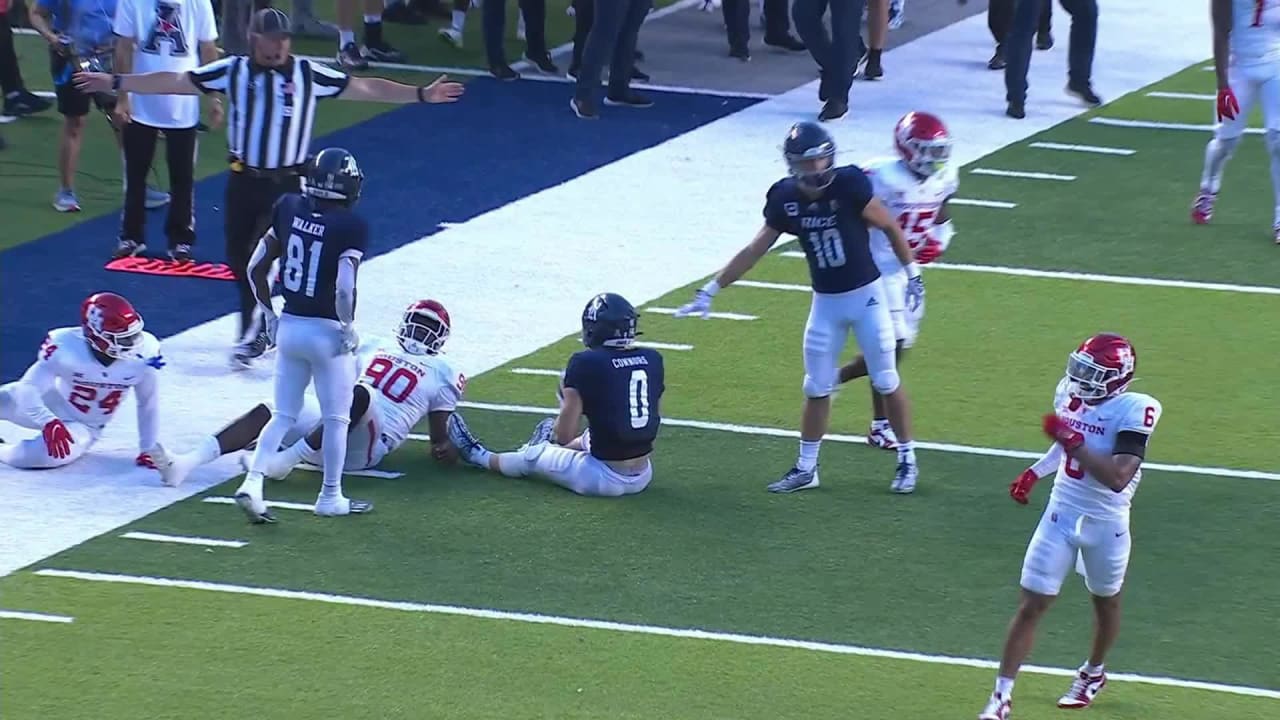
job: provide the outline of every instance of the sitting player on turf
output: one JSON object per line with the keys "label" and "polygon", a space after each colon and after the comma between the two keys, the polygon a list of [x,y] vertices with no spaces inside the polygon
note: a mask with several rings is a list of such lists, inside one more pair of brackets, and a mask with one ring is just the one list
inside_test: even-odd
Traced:
{"label": "sitting player on turf", "polygon": [[[369,356],[363,373],[353,390],[350,431],[344,470],[370,469],[405,442],[413,428],[426,416],[429,422],[433,456],[439,461],[452,462],[457,455],[447,437],[446,422],[465,389],[465,377],[453,369],[440,352],[451,332],[450,316],[442,304],[434,300],[422,300],[409,305],[397,330],[398,346],[382,345]],[[206,436],[193,451],[182,454],[158,454],[156,464],[166,485],[178,486],[195,467],[212,462],[222,455],[250,448],[271,416],[271,408],[261,403],[213,436]],[[286,439],[284,448],[269,459],[266,476],[283,479],[300,461],[323,467],[321,414],[314,396],[307,396],[303,411]]]}
{"label": "sitting player on turf", "polygon": [[[894,131],[894,140],[899,157],[873,160],[861,167],[872,183],[874,194],[897,220],[918,264],[922,266],[934,261],[947,249],[954,233],[947,202],[958,190],[958,173],[950,162],[952,138],[940,118],[928,113],[910,112],[900,119]],[[908,272],[898,259],[889,238],[880,230],[872,229],[871,243],[874,259],[880,269],[896,339],[897,361],[901,363],[908,349],[914,345],[925,310],[924,297],[913,305],[907,301]],[[889,421],[885,398],[871,386],[873,418],[867,440],[873,446],[888,450],[897,448],[897,439]],[[867,375],[867,365],[861,353],[840,369],[838,381],[842,384]]]}
{"label": "sitting player on turf", "polygon": [[[613,497],[639,493],[647,487],[652,477],[650,457],[660,424],[659,403],[664,390],[664,365],[662,355],[653,349],[633,347],[637,332],[638,312],[619,294],[607,293],[596,296],[585,308],[582,318],[582,342],[588,348],[572,355],[563,374],[559,417],[542,420],[527,443],[515,452],[491,453],[474,437],[459,413],[449,417],[449,436],[465,462],[514,478],[536,474],[580,495]],[[578,435],[582,416],[588,419],[588,430]]]}
{"label": "sitting player on turf", "polygon": [[1106,332],[1090,338],[1069,356],[1066,377],[1059,383],[1055,396],[1055,413],[1044,416],[1042,429],[1054,442],[1044,457],[1024,472],[1010,485],[1010,495],[1017,503],[1026,504],[1034,483],[1051,471],[1057,471],[1049,500],[1027,549],[1022,567],[1020,604],[1010,624],[995,688],[978,720],[1009,720],[1015,676],[1032,647],[1037,623],[1050,606],[1074,564],[1093,599],[1095,626],[1091,653],[1066,694],[1057,701],[1060,708],[1072,709],[1088,707],[1106,683],[1103,661],[1119,632],[1120,596],[1130,556],[1129,518],[1131,502],[1139,483],[1147,445],[1163,410],[1159,401],[1146,394],[1126,392],[1136,370],[1136,353],[1127,338]]}
{"label": "sitting player on turf", "polygon": [[143,319],[127,300],[113,293],[96,293],[82,302],[80,326],[50,330],[39,350],[36,361],[18,381],[0,387],[0,418],[27,428],[42,430],[40,436],[9,444],[0,443],[0,462],[23,469],[59,468],[78,459],[94,445],[130,387],[137,390],[137,418],[140,453],[135,460],[139,466],[152,467],[157,445],[158,416],[157,371],[163,366],[158,339],[143,330]]}

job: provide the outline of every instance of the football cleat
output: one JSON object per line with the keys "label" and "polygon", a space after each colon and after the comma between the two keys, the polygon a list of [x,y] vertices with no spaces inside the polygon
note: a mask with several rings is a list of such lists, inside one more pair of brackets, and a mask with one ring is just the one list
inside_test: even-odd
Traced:
{"label": "football cleat", "polygon": [[1089,706],[1106,684],[1106,672],[1101,672],[1096,675],[1090,675],[1085,669],[1081,668],[1069,689],[1058,701],[1057,707],[1063,709],[1082,709]]}
{"label": "football cleat", "polygon": [[816,465],[813,470],[803,471],[796,467],[789,470],[783,477],[767,486],[768,491],[774,493],[789,493],[807,489],[819,487],[820,483]]}
{"label": "football cleat", "polygon": [[476,459],[480,452],[485,449],[471,431],[459,413],[453,412],[447,422],[447,430],[450,441],[458,451],[460,457],[467,463],[480,467],[486,467]]}
{"label": "football cleat", "polygon": [[891,426],[886,423],[879,423],[873,422],[867,436],[867,442],[870,446],[886,450],[894,450],[897,446],[897,441],[896,436]]}
{"label": "football cleat", "polygon": [[918,468],[916,464],[905,462],[900,462],[897,466],[894,479],[891,484],[891,491],[898,494],[909,494],[914,492],[918,476]]}
{"label": "football cleat", "polygon": [[326,498],[322,497],[317,500],[314,509],[314,514],[323,517],[332,517],[363,514],[373,511],[373,504],[367,501],[355,500],[339,495],[339,496]]}
{"label": "football cleat", "polygon": [[993,693],[990,697],[984,709],[978,716],[978,720],[1008,720],[1011,716],[1011,710],[1012,704],[1010,698]]}
{"label": "football cleat", "polygon": [[1276,245],[1280,245],[1280,223],[1273,226],[1273,234]]}
{"label": "football cleat", "polygon": [[1208,224],[1211,220],[1213,215],[1216,198],[1216,194],[1202,189],[1198,193],[1193,203],[1191,211],[1191,218],[1193,223],[1198,224]]}
{"label": "football cleat", "polygon": [[262,476],[250,473],[243,482],[234,497],[236,503],[253,524],[274,523],[275,519],[267,507],[262,497]]}
{"label": "football cleat", "polygon": [[555,419],[549,417],[539,422],[535,427],[529,439],[523,447],[528,447],[552,442]]}
{"label": "football cleat", "polygon": [[160,473],[163,484],[170,487],[179,487],[194,467],[191,463],[179,463],[174,461],[182,458],[182,455],[170,456],[162,446],[157,444],[150,454],[155,468]]}
{"label": "football cleat", "polygon": [[457,49],[463,49],[463,36],[461,32],[451,27],[440,28],[438,34],[441,40]]}

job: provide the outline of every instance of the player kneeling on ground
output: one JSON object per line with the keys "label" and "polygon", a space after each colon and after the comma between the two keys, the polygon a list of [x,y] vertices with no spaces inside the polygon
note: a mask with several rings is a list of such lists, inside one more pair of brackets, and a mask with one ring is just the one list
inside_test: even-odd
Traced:
{"label": "player kneeling on ground", "polygon": [[[660,424],[659,403],[664,390],[664,358],[654,349],[633,347],[637,332],[638,312],[619,294],[605,293],[592,298],[582,315],[582,342],[588,348],[573,354],[563,374],[560,416],[540,421],[528,442],[515,452],[491,453],[474,437],[459,413],[449,418],[449,436],[466,462],[516,479],[534,474],[581,495],[614,497],[639,493],[647,487],[652,477],[650,457]],[[584,414],[588,421],[588,430],[579,435],[580,422]]]}
{"label": "player kneeling on ground", "polygon": [[129,389],[137,390],[137,419],[141,453],[136,458],[137,465],[154,468],[153,457],[157,450],[158,411],[157,372],[163,366],[158,339],[143,330],[143,319],[127,300],[113,293],[96,293],[82,302],[80,326],[50,330],[38,352],[36,361],[18,381],[0,387],[0,418],[27,428],[40,430],[42,435],[7,445],[0,441],[0,462],[22,469],[44,469],[64,466],[80,458],[95,443]]}
{"label": "player kneeling on ground", "polygon": [[1074,563],[1092,597],[1096,619],[1091,653],[1066,694],[1059,699],[1057,707],[1069,709],[1088,707],[1106,683],[1103,661],[1119,632],[1120,596],[1130,556],[1129,512],[1139,482],[1146,446],[1163,410],[1159,402],[1149,395],[1125,392],[1135,373],[1136,355],[1127,338],[1107,333],[1092,336],[1068,357],[1067,373],[1055,393],[1055,413],[1044,416],[1043,430],[1054,442],[1046,455],[1012,482],[1009,495],[1017,502],[1025,505],[1035,482],[1050,471],[1057,470],[1050,498],[1026,552],[1021,575],[1021,601],[1009,627],[995,688],[978,720],[1010,720],[1011,695],[1018,670],[1031,649],[1037,624],[1054,600]]}
{"label": "player kneeling on ground", "polygon": [[[444,306],[435,300],[422,300],[409,305],[397,330],[397,345],[380,345],[368,358],[358,383],[353,387],[350,431],[343,470],[369,470],[406,441],[413,428],[426,416],[429,422],[433,456],[439,461],[452,462],[458,457],[448,438],[446,424],[465,388],[465,380],[440,353],[451,332],[450,316]],[[207,436],[190,452],[157,458],[157,464],[166,485],[180,485],[193,469],[226,454],[250,448],[271,417],[271,409],[261,403],[215,435]],[[323,467],[321,413],[314,397],[308,396],[304,409],[285,440],[281,451],[268,457],[265,475],[283,479],[300,461]]]}

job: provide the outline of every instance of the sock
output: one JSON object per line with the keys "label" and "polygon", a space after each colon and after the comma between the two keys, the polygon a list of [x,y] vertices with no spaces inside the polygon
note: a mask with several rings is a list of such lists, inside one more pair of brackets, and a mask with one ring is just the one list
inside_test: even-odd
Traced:
{"label": "sock", "polygon": [[899,463],[916,464],[916,458],[914,450],[914,441],[900,441],[897,447]]}
{"label": "sock", "polygon": [[493,453],[483,447],[477,446],[473,451],[471,458],[475,463],[484,467],[489,467],[489,461]]}
{"label": "sock", "polygon": [[285,416],[277,413],[273,415],[260,434],[250,462],[250,474],[259,474],[259,488],[261,484],[261,475],[264,471],[269,458],[276,453],[285,436],[296,422],[296,418]]}
{"label": "sock", "polygon": [[1223,171],[1226,164],[1233,154],[1239,140],[1238,138],[1213,138],[1206,146],[1204,167],[1200,184],[1201,189],[1216,194],[1220,188]]}
{"label": "sock", "polygon": [[796,465],[797,469],[804,471],[811,471],[815,469],[817,465],[818,458],[821,441],[810,442],[801,440],[798,459]]}
{"label": "sock", "polygon": [[1015,680],[1012,678],[1007,678],[1002,676],[998,676],[995,685],[995,693],[1002,698],[1006,699],[1010,698],[1014,687]]}
{"label": "sock", "polygon": [[353,30],[340,30],[339,49],[344,48],[349,44],[353,44],[355,41],[355,35]]}
{"label": "sock", "polygon": [[210,463],[217,459],[223,454],[219,443],[215,436],[210,435],[204,437],[192,452],[196,459],[198,464],[202,465]]}
{"label": "sock", "polygon": [[868,62],[879,64],[881,57],[882,49],[877,49],[873,48],[868,50]]}
{"label": "sock", "polygon": [[365,45],[373,47],[380,47],[384,44],[382,34],[382,24],[381,17],[376,15],[364,15],[364,31]]}
{"label": "sock", "polygon": [[323,485],[320,498],[336,498],[342,495],[342,477],[345,461],[349,428],[349,418],[327,418],[323,420],[322,444],[323,466]]}
{"label": "sock", "polygon": [[890,427],[890,423],[886,417],[873,417],[872,427],[875,429],[882,429]]}
{"label": "sock", "polygon": [[[502,453],[497,455],[500,472],[505,476],[515,478],[527,477],[533,471],[532,464],[526,460],[523,453],[518,451]],[[486,463],[489,460],[486,454]]]}
{"label": "sock", "polygon": [[1102,674],[1104,668],[1104,664],[1093,665],[1087,661],[1082,667],[1081,670],[1091,677],[1095,677]]}
{"label": "sock", "polygon": [[452,20],[451,24],[453,29],[460,33],[463,32],[465,26],[466,12],[464,11],[454,10],[451,14]]}

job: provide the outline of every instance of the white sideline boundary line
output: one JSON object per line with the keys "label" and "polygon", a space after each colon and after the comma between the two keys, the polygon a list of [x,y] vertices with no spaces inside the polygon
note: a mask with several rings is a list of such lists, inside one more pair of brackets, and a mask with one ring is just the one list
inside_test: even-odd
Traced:
{"label": "white sideline boundary line", "polygon": [[689,351],[694,349],[693,345],[686,344],[640,341],[636,341],[632,344],[637,347],[663,350],[680,351]]}
{"label": "white sideline boundary line", "polygon": [[511,374],[538,376],[546,376],[559,377],[560,371],[552,369],[526,368],[520,367],[510,369]]}
{"label": "white sideline boundary line", "polygon": [[245,547],[248,543],[244,541],[188,536],[180,536],[146,532],[132,531],[121,534],[121,538],[145,541],[212,547],[237,548]]}
{"label": "white sideline boundary line", "polygon": [[[265,500],[265,504],[268,508],[314,512],[314,504],[281,501]],[[222,496],[210,496],[202,499],[202,502],[214,504],[231,505],[236,504],[234,497]]]}
{"label": "white sideline boundary line", "polygon": [[1167,99],[1191,100],[1204,101],[1216,101],[1216,96],[1208,94],[1162,91],[1152,91],[1145,94],[1149,97]]}
{"label": "white sideline boundary line", "polygon": [[970,174],[978,175],[1024,179],[1064,181],[1075,181],[1078,176],[1050,173],[1023,171],[1017,171],[980,167],[969,170]]}
{"label": "white sideline boundary line", "polygon": [[950,205],[967,206],[1002,209],[1012,209],[1017,207],[1016,203],[1001,201],[996,201],[977,199],[952,198],[947,201]]}
{"label": "white sideline boundary line", "polygon": [[[759,316],[727,312],[713,312],[707,316],[711,319],[719,319],[739,321],[748,321],[757,320]],[[644,312],[667,315],[674,315],[677,310],[676,308],[656,307],[649,307],[644,309]]]}
{"label": "white sideline boundary line", "polygon": [[[1170,279],[1137,277],[1011,267],[936,262],[926,266],[930,269],[962,271],[1037,278],[1099,282],[1115,284],[1202,290],[1247,294],[1280,295],[1280,287],[1228,284]],[[742,280],[734,284],[749,287],[789,290],[799,289],[805,286]],[[805,259],[804,252],[791,250],[778,253],[780,257]]]}
{"label": "white sideline boundary line", "polygon": [[[466,617],[687,639],[714,641],[915,662],[990,670],[999,667],[993,660],[918,653],[842,644],[684,628],[677,628],[468,607],[386,600],[306,591],[244,586],[204,581],[54,569],[41,569],[33,574],[43,577],[157,587],[185,589],[291,600],[303,600],[338,605]],[[1280,699],[1278,690],[1128,673],[1107,673],[1111,680],[1275,699]],[[1022,672],[1072,678],[1079,670],[1033,665],[1022,667]]]}
{"label": "white sideline boundary line", "polygon": [[[1089,123],[1113,127],[1119,127],[1139,129],[1174,130],[1210,132],[1215,130],[1217,126],[1209,124],[1171,123],[1129,119],[1098,117],[1088,119]],[[1247,128],[1244,133],[1254,135],[1263,135],[1266,131],[1262,128]]]}
{"label": "white sideline boundary line", "polygon": [[0,619],[6,619],[21,620],[65,624],[74,622],[74,618],[67,616],[54,615],[50,614],[8,610],[0,610]]}
{"label": "white sideline boundary line", "polygon": [[[663,417],[661,425],[728,432],[737,434],[786,438],[800,438],[800,431],[786,429]],[[1177,473],[1255,480],[1280,480],[1280,473],[1238,469],[1143,462],[1143,471],[1153,470]],[[1043,456],[1043,452],[1035,452],[922,441],[915,441],[918,449],[960,454],[1036,460]],[[503,412],[554,416],[559,412],[558,408],[544,408],[531,406],[464,401],[458,405],[465,408]],[[824,441],[858,444],[866,444],[866,436],[834,433],[824,436]],[[409,440],[429,440],[428,435],[410,434]],[[206,497],[206,502],[213,500]]]}
{"label": "white sideline boundary line", "polygon": [[1084,152],[1098,154],[1125,156],[1135,155],[1136,150],[1125,148],[1089,145],[1056,143],[1057,142],[1036,141],[1028,145],[1033,148],[1065,151]]}

